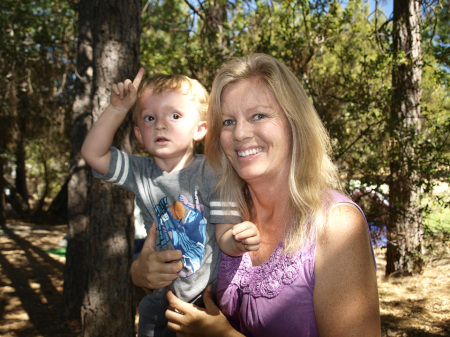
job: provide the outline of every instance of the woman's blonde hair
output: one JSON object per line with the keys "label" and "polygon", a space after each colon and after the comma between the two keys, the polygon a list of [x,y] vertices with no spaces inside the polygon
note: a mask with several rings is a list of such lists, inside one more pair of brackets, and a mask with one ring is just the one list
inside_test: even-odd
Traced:
{"label": "woman's blonde hair", "polygon": [[139,112],[139,97],[148,89],[152,89],[154,94],[159,94],[165,91],[169,90],[184,94],[189,94],[195,99],[196,99],[199,105],[199,113],[202,120],[206,120],[206,117],[208,106],[209,95],[207,90],[201,85],[199,81],[192,79],[187,76],[178,74],[155,74],[142,82],[138,91],[138,98],[133,115],[133,121],[135,125],[138,125]]}
{"label": "woman's blonde hair", "polygon": [[220,136],[222,126],[221,103],[221,94],[226,87],[240,80],[256,78],[262,80],[271,91],[281,107],[289,122],[293,145],[291,159],[291,164],[288,181],[290,200],[288,207],[292,216],[284,237],[284,252],[289,253],[295,253],[301,246],[312,244],[318,229],[324,223],[326,214],[324,203],[327,203],[327,190],[331,188],[340,189],[337,169],[330,159],[331,146],[328,134],[321,120],[296,76],[284,65],[273,57],[263,54],[252,54],[246,57],[234,58],[226,62],[220,69],[213,82],[208,113],[208,131],[206,137],[205,153],[211,165],[219,169],[221,173],[218,186],[222,200],[236,202],[244,220],[251,220],[250,210],[252,206],[246,182],[239,177],[227,159],[221,147]]}

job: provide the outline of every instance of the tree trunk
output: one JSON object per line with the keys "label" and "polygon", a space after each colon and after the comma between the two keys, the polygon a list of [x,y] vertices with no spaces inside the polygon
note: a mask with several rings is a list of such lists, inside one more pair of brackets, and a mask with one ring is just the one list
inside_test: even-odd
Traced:
{"label": "tree trunk", "polygon": [[[24,138],[21,131],[16,145],[16,166],[15,173],[16,171],[15,183],[17,192],[19,193],[26,207],[22,216],[27,216],[29,209],[28,210],[29,204],[29,195],[27,186],[26,171],[25,156],[26,158],[24,143]],[[22,131],[24,126],[19,126]]]}
{"label": "tree trunk", "polygon": [[[79,5],[79,27],[78,68],[80,77],[74,108],[72,144],[72,175],[69,185],[69,234],[65,280],[65,303],[75,302],[67,313],[81,315],[83,336],[134,336],[135,303],[133,293],[134,289],[129,273],[133,257],[134,228],[132,219],[133,211],[133,195],[120,188],[93,178],[90,170],[80,156],[80,148],[88,130],[109,103],[110,89],[113,83],[134,77],[139,67],[139,43],[140,1],[113,0],[109,1],[91,0],[80,0]],[[115,137],[114,146],[128,152],[132,151],[131,133],[131,117],[121,127]]]}
{"label": "tree trunk", "polygon": [[416,0],[394,0],[394,9],[393,38],[394,63],[392,77],[393,93],[390,118],[392,135],[390,153],[391,157],[390,168],[389,195],[391,208],[388,229],[388,240],[386,275],[395,273],[404,275],[421,270],[423,263],[423,246],[422,242],[423,228],[420,206],[420,179],[417,156],[415,152],[414,143],[421,130],[421,108],[420,104],[421,92],[421,75],[422,71],[421,58],[420,9],[420,3]]}
{"label": "tree trunk", "polygon": [[71,177],[67,177],[63,185],[60,190],[56,196],[52,201],[47,211],[47,215],[52,218],[63,219],[68,219],[67,207],[68,209],[68,185]]}
{"label": "tree trunk", "polygon": [[47,159],[45,155],[41,155],[40,159],[43,167],[43,176],[44,186],[43,190],[40,191],[40,196],[35,209],[34,208],[33,217],[39,217],[43,215],[43,209],[45,204],[45,200],[48,194],[50,187],[51,181],[50,181],[48,165]]}
{"label": "tree trunk", "polygon": [[64,275],[64,289],[63,294],[66,319],[81,319],[81,308],[87,285],[88,268],[86,263],[88,258],[87,253],[87,229],[89,225],[89,207],[87,196],[89,183],[90,171],[81,157],[80,152],[83,141],[90,126],[93,95],[93,74],[94,70],[93,55],[94,39],[93,41],[94,3],[87,1],[79,1],[79,15],[78,24],[79,32],[77,52],[77,69],[76,96],[73,106],[71,147],[71,170],[68,185],[68,230],[66,260]]}
{"label": "tree trunk", "polygon": [[1,206],[0,213],[0,225],[4,225],[6,222],[6,209],[5,194],[4,173],[4,160],[2,155],[0,155],[0,208]]}

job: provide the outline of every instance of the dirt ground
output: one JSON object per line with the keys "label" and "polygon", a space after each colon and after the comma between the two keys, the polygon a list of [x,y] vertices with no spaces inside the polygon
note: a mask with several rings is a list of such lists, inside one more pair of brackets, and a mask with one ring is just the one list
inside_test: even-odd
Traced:
{"label": "dirt ground", "polygon": [[[59,248],[58,242],[65,236],[66,225],[43,225],[10,220],[5,227],[0,227],[0,336],[42,336],[47,337],[80,336],[80,329],[76,322],[65,322],[62,317],[63,307],[62,297],[63,287],[63,273],[65,258],[47,252],[43,250]],[[448,242],[430,255],[423,275],[401,278],[385,278],[383,275],[385,262],[382,249],[377,249],[378,278],[382,327],[382,336],[424,336],[429,337],[450,336],[450,248]]]}

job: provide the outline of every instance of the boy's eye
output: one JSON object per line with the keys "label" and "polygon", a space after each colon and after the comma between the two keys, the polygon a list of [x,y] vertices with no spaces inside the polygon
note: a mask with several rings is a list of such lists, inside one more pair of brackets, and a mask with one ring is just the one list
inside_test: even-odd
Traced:
{"label": "boy's eye", "polygon": [[175,113],[171,115],[171,118],[176,120],[180,118],[181,116],[178,114]]}
{"label": "boy's eye", "polygon": [[152,116],[145,116],[144,119],[145,122],[152,121],[154,120],[154,117]]}
{"label": "boy's eye", "polygon": [[233,120],[229,119],[223,121],[223,126],[229,126],[234,124]]}

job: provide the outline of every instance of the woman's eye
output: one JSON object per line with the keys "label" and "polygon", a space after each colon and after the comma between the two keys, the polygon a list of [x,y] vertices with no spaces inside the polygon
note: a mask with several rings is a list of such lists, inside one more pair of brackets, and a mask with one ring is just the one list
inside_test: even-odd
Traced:
{"label": "woman's eye", "polygon": [[229,119],[223,121],[223,126],[229,126],[233,124],[234,124],[233,120]]}
{"label": "woman's eye", "polygon": [[152,116],[145,116],[144,119],[145,122],[153,121],[154,119],[154,117]]}
{"label": "woman's eye", "polygon": [[181,116],[178,114],[172,114],[171,118],[176,120],[180,118]]}
{"label": "woman's eye", "polygon": [[254,120],[260,120],[265,118],[267,116],[261,113],[257,113],[259,114],[255,114],[253,117]]}

